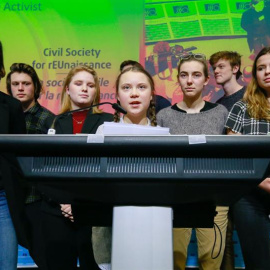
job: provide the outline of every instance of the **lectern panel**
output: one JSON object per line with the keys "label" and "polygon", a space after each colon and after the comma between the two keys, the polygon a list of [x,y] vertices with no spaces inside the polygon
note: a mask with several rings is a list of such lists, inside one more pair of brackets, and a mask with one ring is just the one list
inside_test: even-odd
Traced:
{"label": "lectern panel", "polygon": [[0,136],[0,152],[12,152],[17,156],[26,179],[35,182],[39,189],[64,203],[75,201],[88,201],[92,203],[101,203],[119,205],[123,204],[128,205],[136,204],[145,205],[172,205],[210,201],[218,205],[230,205],[248,192],[269,175],[270,147],[270,136],[205,136],[206,143],[193,144],[187,136],[107,136],[100,143],[89,141],[87,135],[78,136],[70,135],[56,135],[52,136],[44,135],[13,135],[11,136]]}

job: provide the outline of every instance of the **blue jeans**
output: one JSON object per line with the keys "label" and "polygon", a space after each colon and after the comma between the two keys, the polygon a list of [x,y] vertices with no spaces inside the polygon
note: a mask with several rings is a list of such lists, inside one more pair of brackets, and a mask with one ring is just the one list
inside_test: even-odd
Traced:
{"label": "blue jeans", "polygon": [[0,269],[11,270],[17,270],[18,245],[16,234],[13,225],[10,215],[5,194],[4,190],[0,190]]}
{"label": "blue jeans", "polygon": [[256,189],[255,191],[239,200],[233,207],[233,215],[234,221],[239,238],[244,260],[246,269],[249,270],[270,270],[270,241],[269,237],[270,229],[269,213],[270,207],[270,195],[262,190]]}

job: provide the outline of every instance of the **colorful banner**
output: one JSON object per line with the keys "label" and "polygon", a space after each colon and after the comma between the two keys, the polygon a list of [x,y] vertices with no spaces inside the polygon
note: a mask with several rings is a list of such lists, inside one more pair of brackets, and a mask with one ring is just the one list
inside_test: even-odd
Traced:
{"label": "colorful banner", "polygon": [[[136,0],[125,1],[117,0],[93,0],[89,1],[79,0],[73,2],[61,0],[56,1],[48,0],[32,0],[16,1],[0,1],[0,36],[4,49],[4,62],[7,73],[12,63],[23,62],[33,66],[43,82],[44,92],[40,99],[40,103],[54,112],[58,113],[63,81],[68,71],[73,67],[81,63],[86,63],[96,70],[100,79],[102,101],[115,101],[114,88],[115,79],[119,71],[120,64],[123,60],[132,59],[138,60],[141,46],[143,41],[143,14],[144,0]],[[0,90],[5,91],[5,78],[0,85]],[[106,107],[107,111],[111,111],[110,107]]]}
{"label": "colorful banner", "polygon": [[[240,84],[245,85],[250,81],[251,75],[251,66],[256,53],[264,46],[270,45],[270,0],[255,0],[251,1],[243,0],[199,0],[195,1],[151,0],[146,0],[145,11],[145,67],[152,75],[156,84],[156,90],[158,94],[170,100],[173,104],[182,100],[182,93],[177,80],[177,66],[181,55],[189,52],[198,53],[204,53],[209,60],[210,55],[218,51],[225,50],[230,50],[239,52],[242,56],[242,67],[243,75],[239,80]],[[215,101],[222,96],[224,92],[215,82],[212,69],[210,67],[210,81],[203,93],[205,100]]]}
{"label": "colorful banner", "polygon": [[[222,50],[231,50],[239,52],[242,56],[242,69],[243,75],[239,80],[240,84],[245,85],[251,80],[251,68],[254,57],[261,47],[270,45],[270,0],[199,0],[195,1],[187,0],[183,1],[171,0],[94,0],[88,1],[80,0],[74,1],[54,0],[10,0],[0,1],[0,39],[3,43],[5,67],[8,73],[10,65],[16,62],[23,62],[33,66],[42,80],[44,91],[40,99],[40,103],[55,113],[59,111],[61,94],[63,81],[69,69],[81,63],[85,63],[95,68],[100,78],[101,90],[101,100],[115,102],[114,82],[119,71],[119,66],[122,61],[130,59],[140,61],[152,75],[155,81],[157,94],[175,103],[182,99],[182,93],[177,81],[177,65],[182,54],[190,52],[197,53],[204,53],[208,59],[212,53]],[[206,100],[215,101],[223,95],[223,90],[217,85],[210,67],[210,81],[203,94]],[[25,250],[21,250],[21,260],[30,258]],[[0,82],[0,90],[5,92],[5,78]],[[106,111],[112,112],[111,107],[105,107]],[[32,260],[23,265],[33,264]],[[193,262],[188,261],[188,265],[194,265]],[[189,254],[194,252],[195,246]],[[241,261],[238,266],[243,266]]]}

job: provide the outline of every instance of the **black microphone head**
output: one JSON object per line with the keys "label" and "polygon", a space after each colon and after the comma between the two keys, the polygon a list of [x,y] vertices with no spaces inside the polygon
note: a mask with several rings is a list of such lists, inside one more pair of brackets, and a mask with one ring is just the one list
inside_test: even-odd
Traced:
{"label": "black microphone head", "polygon": [[127,114],[127,111],[117,103],[113,103],[112,106],[112,108],[124,114]]}

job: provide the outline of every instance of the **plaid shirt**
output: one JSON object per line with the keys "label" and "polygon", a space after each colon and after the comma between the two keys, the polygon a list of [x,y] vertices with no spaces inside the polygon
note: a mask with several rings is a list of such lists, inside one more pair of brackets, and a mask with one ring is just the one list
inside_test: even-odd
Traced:
{"label": "plaid shirt", "polygon": [[244,101],[239,101],[234,104],[229,114],[225,126],[225,127],[230,129],[234,132],[243,134],[244,135],[266,135],[269,131],[270,133],[270,122],[268,121],[255,119],[250,117],[247,110],[247,105]]}
{"label": "plaid shirt", "polygon": [[49,117],[54,116],[54,114],[45,108],[41,106],[37,101],[36,104],[23,114],[25,114],[26,125],[27,133],[30,134],[41,134],[45,132],[42,132],[42,128],[46,119]]}
{"label": "plaid shirt", "polygon": [[[42,128],[47,118],[50,117],[54,116],[54,114],[45,108],[41,106],[37,101],[36,104],[23,114],[25,114],[26,126],[28,135],[29,134],[42,134]],[[31,187],[30,187],[27,193],[26,202],[27,203],[31,203],[40,200],[40,196],[33,186]]]}

